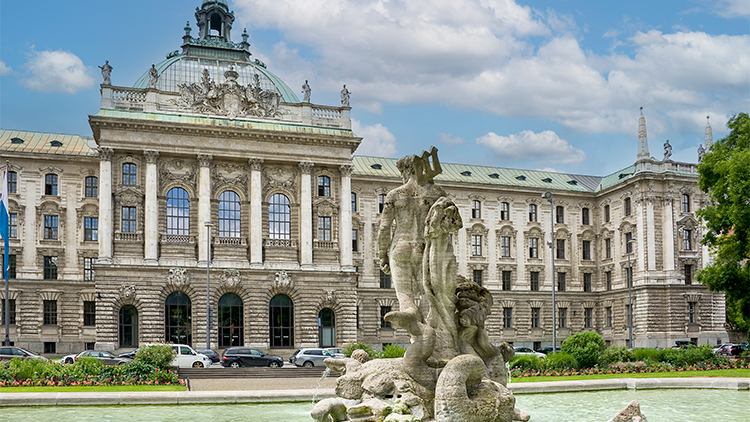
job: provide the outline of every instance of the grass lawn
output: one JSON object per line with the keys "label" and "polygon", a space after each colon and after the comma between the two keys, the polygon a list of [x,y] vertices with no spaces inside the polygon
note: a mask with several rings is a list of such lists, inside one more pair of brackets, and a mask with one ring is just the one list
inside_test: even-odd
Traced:
{"label": "grass lawn", "polygon": [[27,393],[31,392],[36,393],[71,392],[128,392],[173,391],[186,391],[186,387],[179,385],[143,385],[133,386],[128,385],[124,386],[18,386],[0,387],[0,393]]}
{"label": "grass lawn", "polygon": [[511,383],[522,382],[562,381],[579,380],[609,379],[626,378],[656,378],[697,377],[743,377],[750,378],[750,369],[725,369],[721,370],[693,371],[664,372],[650,373],[630,373],[608,374],[584,375],[556,376],[514,377],[511,371]]}

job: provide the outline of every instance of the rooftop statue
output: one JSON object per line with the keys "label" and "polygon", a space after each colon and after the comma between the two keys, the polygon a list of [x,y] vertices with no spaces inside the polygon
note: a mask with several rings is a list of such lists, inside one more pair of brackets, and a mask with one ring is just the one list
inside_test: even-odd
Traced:
{"label": "rooftop statue", "polygon": [[154,65],[152,63],[152,67],[148,70],[149,76],[149,88],[154,89],[156,89],[158,84],[159,76],[158,72]]}
{"label": "rooftop statue", "polygon": [[672,155],[672,147],[669,142],[667,139],[664,145],[664,161],[669,160]]}
{"label": "rooftop statue", "polygon": [[308,80],[305,80],[305,82],[302,87],[303,98],[302,102],[310,103],[311,99],[311,89],[308,83]]}
{"label": "rooftop statue", "polygon": [[342,374],[337,381],[336,392],[338,398],[325,399],[316,405],[310,415],[317,421],[382,421],[495,422],[528,421],[531,416],[515,407],[515,399],[508,389],[505,362],[513,358],[514,350],[505,342],[498,348],[490,342],[484,324],[492,305],[492,296],[488,290],[458,275],[451,237],[463,224],[458,209],[443,189],[435,185],[433,180],[441,171],[436,148],[432,147],[429,152],[403,157],[397,163],[404,183],[387,194],[382,214],[378,242],[382,270],[392,276],[400,308],[385,315],[386,320],[410,333],[411,342],[403,358],[366,360],[364,351],[355,351],[351,358],[325,360],[328,367]]}
{"label": "rooftop statue", "polygon": [[103,79],[102,85],[111,85],[111,72],[113,68],[112,67],[107,60],[104,65],[100,66],[98,66],[101,70],[101,72]]}
{"label": "rooftop statue", "polygon": [[350,96],[351,92],[347,89],[345,83],[341,92],[341,105],[344,106],[348,107],[350,104]]}

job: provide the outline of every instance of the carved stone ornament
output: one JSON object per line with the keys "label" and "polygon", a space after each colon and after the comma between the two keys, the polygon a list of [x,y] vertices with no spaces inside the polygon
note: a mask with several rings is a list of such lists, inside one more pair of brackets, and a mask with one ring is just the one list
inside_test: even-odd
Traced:
{"label": "carved stone ornament", "polygon": [[167,282],[173,286],[177,288],[185,286],[188,282],[189,276],[185,268],[173,267],[175,268],[170,269],[167,278]]}
{"label": "carved stone ornament", "polygon": [[204,154],[199,154],[197,157],[200,167],[209,167],[211,164],[213,158],[212,155]]}
{"label": "carved stone ornament", "polygon": [[161,189],[167,184],[174,182],[182,182],[194,188],[195,188],[196,178],[196,173],[195,162],[191,163],[186,163],[179,159],[173,160],[160,161],[159,177],[160,185]]}
{"label": "carved stone ornament", "polygon": [[340,171],[342,177],[350,177],[352,173],[354,168],[353,165],[345,164],[346,165],[342,165],[339,167]]}
{"label": "carved stone ornament", "polygon": [[246,192],[248,175],[246,168],[243,166],[239,166],[232,163],[217,164],[212,170],[212,191],[217,193],[225,187],[238,191]]}
{"label": "carved stone ornament", "polygon": [[277,117],[282,114],[279,108],[282,99],[281,95],[274,90],[261,89],[259,75],[256,74],[252,84],[244,86],[237,83],[238,74],[231,65],[229,70],[224,73],[226,81],[218,85],[210,76],[208,70],[204,68],[201,83],[179,84],[180,98],[172,102],[181,108],[204,114],[211,114],[227,116],[231,119],[247,116],[266,117]]}
{"label": "carved stone ornament", "polygon": [[264,191],[275,188],[282,188],[291,191],[294,185],[295,172],[292,169],[279,166],[277,167],[264,169],[263,174],[266,180],[266,183]]}
{"label": "carved stone ornament", "polygon": [[329,304],[335,304],[337,300],[336,296],[336,292],[335,290],[325,291],[324,301]]}
{"label": "carved stone ornament", "polygon": [[227,289],[235,289],[240,286],[242,281],[242,277],[238,269],[224,269],[220,278],[221,284]]}
{"label": "carved stone ornament", "polygon": [[98,148],[99,154],[99,156],[102,161],[111,161],[113,157],[114,153],[114,152],[112,148],[104,147],[100,147]]}
{"label": "carved stone ornament", "polygon": [[251,171],[261,171],[264,160],[260,158],[250,158],[249,160],[248,158],[248,163],[250,166]]}
{"label": "carved stone ornament", "polygon": [[144,152],[144,156],[146,160],[146,163],[151,164],[156,164],[159,156],[159,152],[154,150],[145,150]]}
{"label": "carved stone ornament", "polygon": [[124,285],[120,287],[119,291],[121,299],[135,299],[136,291],[136,287],[133,285]]}
{"label": "carved stone ornament", "polygon": [[282,270],[276,273],[275,272],[275,277],[274,281],[275,287],[280,288],[291,288],[293,284],[293,280],[291,276],[284,270]]}

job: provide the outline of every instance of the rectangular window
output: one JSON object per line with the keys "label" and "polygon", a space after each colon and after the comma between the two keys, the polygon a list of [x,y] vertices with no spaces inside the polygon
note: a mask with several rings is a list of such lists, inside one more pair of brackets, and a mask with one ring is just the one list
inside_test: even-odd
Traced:
{"label": "rectangular window", "polygon": [[85,178],[85,197],[95,198],[98,197],[98,178],[94,176],[90,176]]}
{"label": "rectangular window", "polygon": [[607,328],[611,328],[612,326],[612,309],[611,307],[607,307],[605,308],[606,320],[606,326]]}
{"label": "rectangular window", "polygon": [[475,269],[472,274],[473,281],[480,286],[484,285],[483,284],[483,270]]}
{"label": "rectangular window", "polygon": [[685,194],[683,194],[681,198],[681,209],[683,213],[689,213],[690,211],[690,199],[689,195]]}
{"label": "rectangular window", "polygon": [[539,239],[537,238],[530,238],[529,241],[529,258],[538,258],[539,256],[538,251],[538,247]]}
{"label": "rectangular window", "polygon": [[563,239],[557,239],[556,242],[556,259],[565,259],[565,240]]}
{"label": "rectangular window", "polygon": [[98,241],[98,217],[84,217],[84,241]]}
{"label": "rectangular window", "polygon": [[692,265],[687,264],[684,266],[685,284],[687,285],[691,285],[692,283]]}
{"label": "rectangular window", "polygon": [[531,272],[530,273],[530,285],[531,291],[539,291],[539,272],[533,271]]}
{"label": "rectangular window", "polygon": [[502,279],[502,290],[509,291],[511,290],[511,271],[502,271],[501,275]]}
{"label": "rectangular window", "polygon": [[97,261],[97,259],[89,257],[84,257],[84,281],[95,281],[95,274],[93,266]]}
{"label": "rectangular window", "polygon": [[633,252],[633,241],[632,243],[633,237],[632,232],[629,232],[625,234],[626,248],[626,253],[630,254],[631,253]]}
{"label": "rectangular window", "polygon": [[353,252],[357,252],[358,250],[358,231],[356,230],[352,230],[352,250]]}
{"label": "rectangular window", "polygon": [[506,221],[510,219],[510,207],[509,203],[503,201],[500,205],[500,220],[502,220]]}
{"label": "rectangular window", "polygon": [[380,272],[380,288],[386,289],[390,289],[391,287],[391,276],[392,275],[384,273],[381,269]]}
{"label": "rectangular window", "polygon": [[58,239],[58,216],[54,215],[44,215],[44,239],[54,240]]}
{"label": "rectangular window", "polygon": [[585,308],[584,311],[584,328],[592,328],[593,326],[593,308]]}
{"label": "rectangular window", "polygon": [[47,354],[55,354],[56,352],[56,343],[54,342],[44,342],[44,353]]}
{"label": "rectangular window", "polygon": [[330,178],[326,176],[319,176],[318,179],[318,196],[325,197],[330,197],[331,193],[330,192]]}
{"label": "rectangular window", "polygon": [[391,306],[381,306],[380,309],[380,324],[381,328],[391,328],[391,324],[390,322],[385,320],[385,315],[390,312],[391,312]]}
{"label": "rectangular window", "polygon": [[8,172],[8,193],[17,193],[17,173],[13,171],[9,171],[11,172]]}
{"label": "rectangular window", "polygon": [[631,198],[627,197],[629,198],[625,198],[624,203],[624,215],[626,216],[630,216],[632,212],[631,203]]}
{"label": "rectangular window", "polygon": [[582,246],[583,260],[591,260],[591,242],[587,240],[583,240],[585,241],[582,241]]}
{"label": "rectangular window", "polygon": [[472,200],[471,203],[471,214],[473,219],[481,219],[481,202],[477,200]]}
{"label": "rectangular window", "polygon": [[607,291],[611,291],[612,289],[612,272],[610,271],[606,271],[608,272],[605,272],[606,285],[606,289]]}
{"label": "rectangular window", "polygon": [[121,231],[124,233],[136,233],[136,207],[122,207],[122,220]]}
{"label": "rectangular window", "polygon": [[558,328],[567,328],[567,308],[558,308],[558,319],[559,323]]}
{"label": "rectangular window", "polygon": [[582,224],[585,225],[590,225],[590,216],[589,209],[587,208],[582,208]]}
{"label": "rectangular window", "polygon": [[331,217],[322,217],[318,216],[318,241],[331,241]]}
{"label": "rectangular window", "polygon": [[46,280],[57,280],[57,256],[44,256],[43,278]]}
{"label": "rectangular window", "polygon": [[57,325],[57,300],[43,300],[43,325]]}
{"label": "rectangular window", "polygon": [[696,304],[695,302],[688,302],[688,323],[693,324],[696,322],[695,316]]}
{"label": "rectangular window", "polygon": [[58,176],[55,174],[47,174],[45,177],[45,195],[58,195]]}
{"label": "rectangular window", "polygon": [[[16,254],[9,254],[8,259],[9,263],[8,274],[9,279],[16,279]],[[4,269],[4,253],[0,252],[0,267]],[[0,280],[2,279],[3,275],[0,269]]]}
{"label": "rectangular window", "polygon": [[683,230],[683,249],[686,250],[692,250],[692,230]]}
{"label": "rectangular window", "polygon": [[535,204],[530,204],[529,207],[529,222],[537,222],[537,205]]}
{"label": "rectangular window", "polygon": [[504,307],[503,310],[503,327],[506,328],[512,328],[512,312],[513,308]]}
{"label": "rectangular window", "polygon": [[473,235],[471,236],[472,256],[482,256],[482,235]]}
{"label": "rectangular window", "polygon": [[83,301],[83,311],[84,319],[83,326],[96,326],[96,307],[94,301]]}
{"label": "rectangular window", "polygon": [[590,273],[584,273],[583,276],[583,288],[584,292],[591,292],[592,290],[592,274]]}
{"label": "rectangular window", "polygon": [[566,273],[562,272],[558,272],[557,275],[557,291],[563,292],[566,291]]}
{"label": "rectangular window", "polygon": [[17,213],[11,213],[9,216],[9,238],[17,238],[18,236],[17,229],[17,225],[18,217]]}
{"label": "rectangular window", "polygon": [[564,207],[562,206],[556,206],[556,222],[562,224],[564,223]]}
{"label": "rectangular window", "polygon": [[[15,299],[9,299],[8,303],[9,315],[9,325],[13,325],[16,324],[16,303]],[[2,312],[0,315],[0,325],[4,325],[5,321],[5,309],[3,308],[5,303],[4,299],[0,299],[0,309]]]}
{"label": "rectangular window", "polygon": [[610,205],[605,205],[604,208],[604,214],[605,222],[609,222],[610,220]]}
{"label": "rectangular window", "polygon": [[506,236],[502,236],[504,237],[501,237],[501,257],[510,257],[511,255],[511,238]]}
{"label": "rectangular window", "polygon": [[379,194],[378,197],[378,213],[382,213],[384,208],[386,198],[386,194]]}
{"label": "rectangular window", "polygon": [[352,212],[356,212],[358,208],[357,205],[357,194],[353,192],[351,194],[351,210]]}
{"label": "rectangular window", "polygon": [[531,328],[539,328],[540,324],[540,308],[531,308]]}
{"label": "rectangular window", "polygon": [[605,238],[605,257],[608,259],[612,257],[611,252],[611,239],[607,238],[606,240]]}
{"label": "rectangular window", "polygon": [[136,186],[136,164],[132,163],[124,163],[122,166],[122,185],[127,185]]}

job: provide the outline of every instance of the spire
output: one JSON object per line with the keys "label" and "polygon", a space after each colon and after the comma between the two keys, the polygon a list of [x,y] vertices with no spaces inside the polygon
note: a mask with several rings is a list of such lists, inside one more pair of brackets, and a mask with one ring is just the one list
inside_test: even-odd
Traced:
{"label": "spire", "polygon": [[707,123],[705,131],[705,150],[709,150],[713,143],[712,129],[710,124],[709,117],[708,115],[707,117]]}
{"label": "spire", "polygon": [[638,154],[637,156],[638,160],[650,158],[646,128],[645,118],[642,113],[642,107],[640,108],[641,114],[639,120],[638,139]]}

